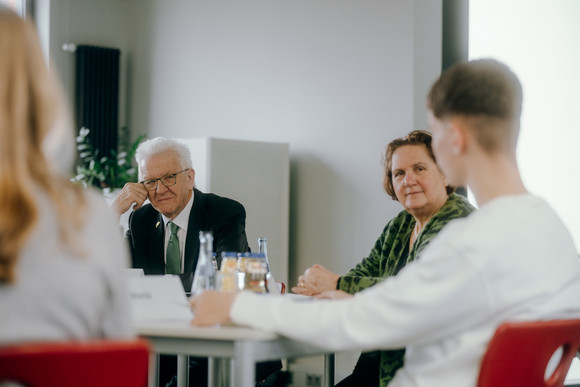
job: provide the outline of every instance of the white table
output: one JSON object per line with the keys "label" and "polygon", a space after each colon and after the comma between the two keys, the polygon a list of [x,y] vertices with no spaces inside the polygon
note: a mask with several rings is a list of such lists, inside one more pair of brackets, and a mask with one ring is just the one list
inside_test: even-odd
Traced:
{"label": "white table", "polygon": [[564,384],[566,386],[576,386],[580,385],[580,360],[578,357],[574,358],[566,377]]}
{"label": "white table", "polygon": [[[136,327],[139,335],[148,339],[152,342],[155,354],[153,358],[149,380],[150,387],[157,385],[157,364],[158,354],[178,354],[178,387],[187,387],[188,363],[188,355],[221,359],[232,359],[232,367],[226,367],[226,372],[231,372],[230,379],[235,387],[253,387],[255,383],[255,364],[259,361],[325,354],[323,386],[334,386],[334,353],[328,353],[321,348],[264,331],[250,328],[234,326],[196,327],[190,325],[188,321],[162,321],[158,322],[140,322]],[[208,372],[209,380],[208,385],[212,385],[212,370]],[[223,362],[218,364],[223,366]]]}

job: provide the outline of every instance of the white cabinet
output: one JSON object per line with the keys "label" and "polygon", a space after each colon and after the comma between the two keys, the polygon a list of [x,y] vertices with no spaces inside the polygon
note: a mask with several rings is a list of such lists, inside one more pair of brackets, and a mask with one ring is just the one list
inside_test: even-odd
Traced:
{"label": "white cabinet", "polygon": [[195,173],[195,186],[201,191],[227,197],[238,201],[243,204],[246,210],[246,232],[252,251],[258,251],[257,239],[262,236],[268,238],[268,255],[272,272],[276,280],[288,283],[289,185],[289,145],[285,143],[272,143],[225,139],[207,137],[183,140],[190,146]]}

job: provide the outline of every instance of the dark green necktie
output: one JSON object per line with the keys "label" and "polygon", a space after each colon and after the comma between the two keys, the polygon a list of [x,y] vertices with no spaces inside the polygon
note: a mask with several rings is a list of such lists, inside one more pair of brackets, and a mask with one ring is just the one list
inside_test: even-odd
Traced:
{"label": "dark green necktie", "polygon": [[177,233],[179,228],[177,225],[172,222],[167,222],[171,232],[166,252],[166,274],[181,274],[181,262],[180,249],[178,237]]}

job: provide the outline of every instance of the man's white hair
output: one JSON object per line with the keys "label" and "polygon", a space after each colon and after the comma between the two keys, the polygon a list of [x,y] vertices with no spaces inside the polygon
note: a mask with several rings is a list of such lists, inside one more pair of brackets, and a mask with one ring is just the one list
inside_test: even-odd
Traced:
{"label": "man's white hair", "polygon": [[135,157],[137,164],[139,167],[139,174],[141,178],[140,166],[142,161],[158,154],[167,152],[168,151],[174,151],[178,156],[182,169],[188,168],[192,168],[191,154],[189,148],[182,140],[165,138],[161,137],[157,137],[155,138],[146,140],[139,145],[136,151]]}

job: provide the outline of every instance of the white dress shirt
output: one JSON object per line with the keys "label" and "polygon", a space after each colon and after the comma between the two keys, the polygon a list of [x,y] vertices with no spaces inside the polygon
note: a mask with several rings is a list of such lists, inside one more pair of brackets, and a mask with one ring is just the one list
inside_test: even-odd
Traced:
{"label": "white dress shirt", "polygon": [[[181,263],[180,267],[180,271],[183,272],[184,262],[184,252],[187,233],[188,222],[194,199],[194,193],[192,190],[192,194],[190,199],[185,207],[172,222],[179,227],[177,234],[179,242]],[[169,218],[162,214],[163,219],[165,227],[164,259],[166,263],[167,247],[171,233],[170,227],[168,226]]]}

